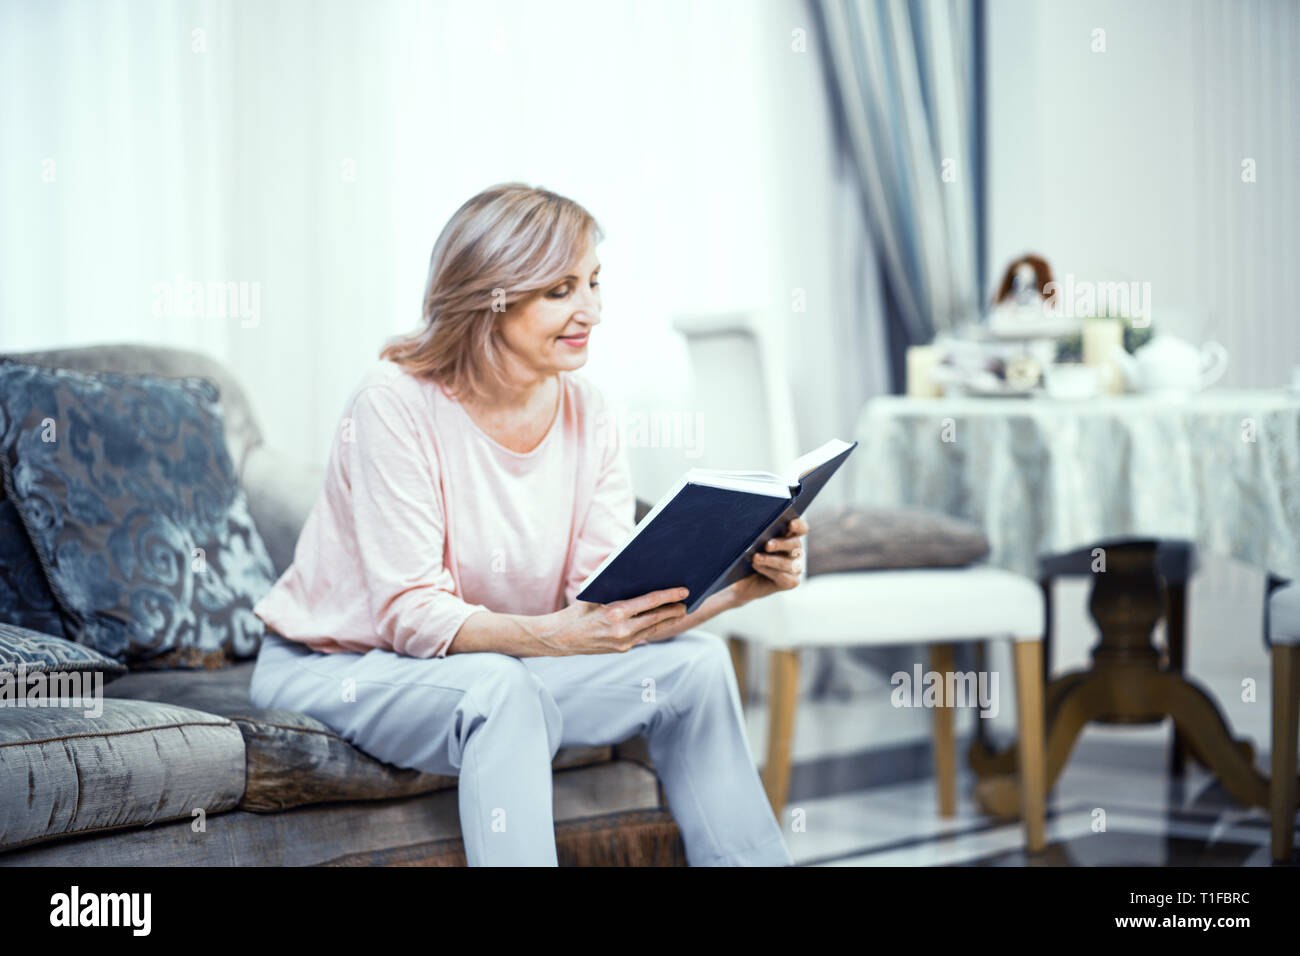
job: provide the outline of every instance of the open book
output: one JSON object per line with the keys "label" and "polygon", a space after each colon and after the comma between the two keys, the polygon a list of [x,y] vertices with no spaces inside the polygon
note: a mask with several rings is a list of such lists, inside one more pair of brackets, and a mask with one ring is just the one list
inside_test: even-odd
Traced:
{"label": "open book", "polygon": [[577,598],[594,603],[611,603],[665,588],[688,587],[687,610],[692,613],[708,596],[754,572],[750,560],[771,538],[781,536],[790,520],[801,515],[858,443],[832,440],[797,459],[784,474],[690,469],[638,524],[629,540],[611,555],[591,574]]}

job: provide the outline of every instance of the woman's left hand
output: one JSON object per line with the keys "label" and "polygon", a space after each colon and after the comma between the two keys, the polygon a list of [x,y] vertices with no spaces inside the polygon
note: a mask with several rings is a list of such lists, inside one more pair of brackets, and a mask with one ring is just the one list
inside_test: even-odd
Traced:
{"label": "woman's left hand", "polygon": [[801,535],[808,533],[808,524],[801,518],[795,518],[788,525],[785,536],[769,540],[764,551],[757,552],[752,559],[752,566],[757,573],[746,578],[736,584],[737,598],[743,603],[783,590],[788,590],[798,586],[804,565],[804,547]]}

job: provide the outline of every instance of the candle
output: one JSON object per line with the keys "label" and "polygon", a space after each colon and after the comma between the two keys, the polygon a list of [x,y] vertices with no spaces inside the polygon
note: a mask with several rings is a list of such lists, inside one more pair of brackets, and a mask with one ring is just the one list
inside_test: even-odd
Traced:
{"label": "candle", "polygon": [[1123,334],[1124,328],[1122,320],[1114,318],[1085,318],[1082,323],[1083,359],[1084,364],[1099,366],[1102,390],[1114,395],[1125,390],[1122,370],[1114,356],[1114,349],[1123,347]]}
{"label": "candle", "polygon": [[932,345],[912,345],[906,349],[906,376],[907,396],[912,397],[939,397],[942,393],[938,385],[931,379],[930,372],[940,360],[940,351]]}

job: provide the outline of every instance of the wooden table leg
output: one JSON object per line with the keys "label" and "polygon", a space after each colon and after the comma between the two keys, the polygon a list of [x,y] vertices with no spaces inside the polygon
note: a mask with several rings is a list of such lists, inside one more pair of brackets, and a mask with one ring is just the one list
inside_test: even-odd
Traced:
{"label": "wooden table leg", "polygon": [[1272,858],[1280,863],[1290,861],[1293,852],[1295,819],[1297,808],[1297,784],[1296,775],[1298,735],[1300,731],[1300,645],[1274,645],[1272,649],[1272,676],[1273,716],[1271,750],[1271,766],[1272,774],[1270,802]]}
{"label": "wooden table leg", "polygon": [[[1044,708],[1049,718],[1045,727],[1044,764],[1039,791],[1046,797],[1066,763],[1075,741],[1089,719],[1105,710],[1109,702],[1107,689],[1093,672],[1078,672],[1064,677],[1054,683],[1057,698],[1054,710]],[[1017,739],[1017,745],[1005,753],[996,755],[995,763],[1001,766],[1010,765],[1009,769],[992,772],[979,779],[975,788],[976,804],[984,812],[1006,819],[1014,819],[1020,815],[1022,786],[1019,773],[1021,740]]]}
{"label": "wooden table leg", "polygon": [[[977,738],[968,750],[968,762],[976,776],[982,779],[1014,774],[1018,765],[1017,751],[1015,745],[1001,750],[995,750],[988,744]],[[1072,671],[1048,683],[1044,691],[1044,715],[1046,734],[1058,722],[1056,716],[1074,688],[1090,676],[1091,671]],[[1051,780],[1055,780],[1055,772],[1049,775],[1049,790]]]}
{"label": "wooden table leg", "polygon": [[[1268,780],[1254,768],[1250,742],[1235,740],[1212,697],[1182,675],[1161,669],[1151,636],[1164,608],[1163,587],[1156,568],[1156,542],[1127,542],[1105,548],[1105,571],[1095,573],[1089,607],[1101,635],[1089,670],[1069,674],[1049,684],[1046,695],[1046,787],[1049,791],[1064,766],[1077,735],[1088,721],[1119,724],[1148,724],[1172,717],[1187,747],[1213,770],[1229,792],[1246,805],[1268,806]],[[980,781],[976,789],[977,802],[988,812],[1008,817],[1018,812],[1020,786],[1012,776],[1019,764],[1015,750],[995,754],[972,747],[971,763]]]}

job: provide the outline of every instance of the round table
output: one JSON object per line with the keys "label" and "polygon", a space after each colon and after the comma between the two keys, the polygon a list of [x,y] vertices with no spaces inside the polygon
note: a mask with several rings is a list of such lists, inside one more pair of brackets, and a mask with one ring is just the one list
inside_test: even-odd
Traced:
{"label": "round table", "polygon": [[[1300,577],[1300,394],[1283,390],[1211,391],[1190,397],[1110,396],[1076,402],[1036,398],[921,398],[886,396],[869,400],[859,418],[852,485],[855,504],[922,507],[969,519],[983,527],[990,543],[989,563],[1038,578],[1040,557],[1096,547],[1090,611],[1101,633],[1089,667],[1050,681],[1045,692],[1048,788],[1062,769],[1077,735],[1087,722],[1152,723],[1170,717],[1187,744],[1237,798],[1248,805],[1268,806],[1268,780],[1255,769],[1251,744],[1234,739],[1212,697],[1178,670],[1164,666],[1150,636],[1165,610],[1165,588],[1155,564],[1159,539],[1176,539],[1259,567],[1281,577]],[[995,753],[979,740],[971,750],[972,767],[981,778],[981,803],[995,812],[1015,812],[1014,750]]]}
{"label": "round table", "polygon": [[1286,577],[1300,577],[1300,394],[1284,391],[1209,391],[1182,401],[1145,396],[1110,396],[1076,403],[1046,399],[878,397],[869,401],[859,417],[853,479],[855,500],[862,505],[928,507],[979,523],[989,538],[991,563],[1033,577],[1040,556],[1068,551],[1110,538],[1141,537],[1193,541],[1201,550],[1229,556]]}

